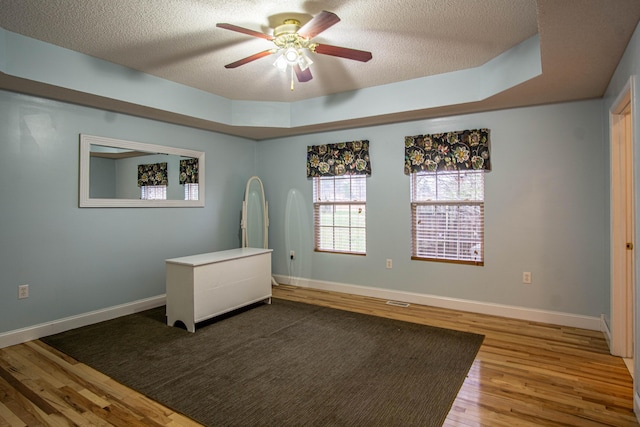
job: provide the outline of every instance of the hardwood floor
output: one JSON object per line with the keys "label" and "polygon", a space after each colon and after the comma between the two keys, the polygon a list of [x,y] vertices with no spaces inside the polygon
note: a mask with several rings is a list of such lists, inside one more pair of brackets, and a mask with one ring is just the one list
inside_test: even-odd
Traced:
{"label": "hardwood floor", "polygon": [[[622,359],[609,355],[605,340],[599,332],[414,305],[405,308],[385,304],[385,300],[280,285],[274,288],[274,297],[303,302],[435,326],[484,334],[485,340],[445,422],[446,426],[638,426],[633,410],[632,380]],[[0,426],[68,426],[72,425],[159,426],[194,426],[198,424],[147,398],[36,340],[0,350]]]}

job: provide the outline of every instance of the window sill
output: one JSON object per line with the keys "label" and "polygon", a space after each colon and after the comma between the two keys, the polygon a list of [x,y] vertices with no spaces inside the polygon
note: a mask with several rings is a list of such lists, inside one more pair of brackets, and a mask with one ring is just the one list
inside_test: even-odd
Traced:
{"label": "window sill", "polygon": [[314,249],[314,252],[325,253],[340,254],[349,255],[362,256],[366,256],[366,253],[353,252],[343,251],[336,251],[321,249],[316,249],[318,248]]}
{"label": "window sill", "polygon": [[438,258],[411,256],[411,260],[425,261],[438,262],[449,263],[469,265],[480,266],[484,266],[484,261],[457,260]]}

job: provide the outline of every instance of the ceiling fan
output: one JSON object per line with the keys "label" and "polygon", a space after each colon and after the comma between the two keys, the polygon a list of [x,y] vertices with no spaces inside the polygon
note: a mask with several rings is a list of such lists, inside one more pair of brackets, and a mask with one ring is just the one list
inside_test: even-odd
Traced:
{"label": "ceiling fan", "polygon": [[312,80],[312,76],[309,66],[314,62],[308,57],[307,52],[328,55],[365,62],[373,58],[371,52],[311,42],[311,39],[340,21],[339,17],[332,12],[322,11],[303,26],[297,19],[285,19],[283,24],[275,28],[273,36],[227,23],[217,23],[217,27],[268,40],[274,43],[275,47],[252,55],[224,66],[228,69],[235,68],[266,56],[277,54],[274,66],[285,73],[289,67],[291,70],[291,90],[294,89],[293,73],[300,83]]}

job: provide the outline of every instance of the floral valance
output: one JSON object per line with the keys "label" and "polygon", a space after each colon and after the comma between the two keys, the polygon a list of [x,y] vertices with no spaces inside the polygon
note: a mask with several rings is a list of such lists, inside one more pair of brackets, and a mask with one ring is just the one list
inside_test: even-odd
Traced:
{"label": "floral valance", "polygon": [[159,185],[168,185],[167,168],[167,163],[144,164],[138,165],[138,187],[144,186]]}
{"label": "floral valance", "polygon": [[308,146],[307,153],[307,177],[331,176],[352,175],[371,175],[371,165],[369,155],[369,140],[361,140],[359,141],[345,142],[333,144],[328,144],[313,146]]}
{"label": "floral valance", "polygon": [[186,159],[180,160],[180,165],[179,172],[180,170],[179,180],[179,184],[183,185],[185,184],[198,183],[198,167],[199,163],[197,158],[190,158]]}
{"label": "floral valance", "polygon": [[408,175],[414,173],[425,171],[456,170],[491,170],[489,144],[489,129],[475,129],[426,135],[409,136],[405,137],[405,158],[404,173]]}

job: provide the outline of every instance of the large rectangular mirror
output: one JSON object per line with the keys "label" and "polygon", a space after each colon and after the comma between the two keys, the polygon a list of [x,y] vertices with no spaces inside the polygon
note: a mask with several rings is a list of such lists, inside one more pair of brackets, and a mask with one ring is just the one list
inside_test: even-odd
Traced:
{"label": "large rectangular mirror", "polygon": [[205,200],[205,152],[80,134],[80,187],[79,207],[203,207]]}

